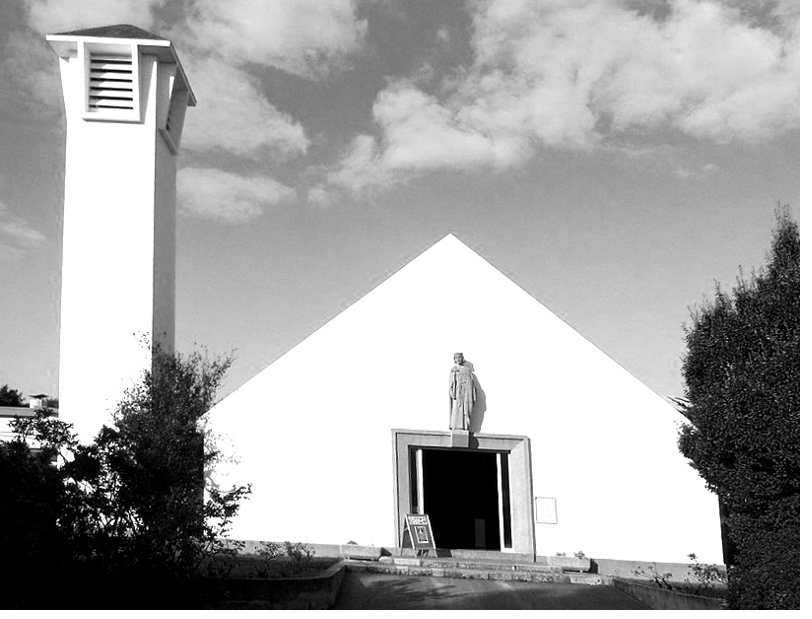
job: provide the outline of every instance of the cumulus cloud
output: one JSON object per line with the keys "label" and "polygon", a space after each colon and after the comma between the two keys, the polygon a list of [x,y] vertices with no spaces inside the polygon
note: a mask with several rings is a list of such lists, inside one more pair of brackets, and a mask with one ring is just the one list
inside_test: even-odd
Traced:
{"label": "cumulus cloud", "polygon": [[715,164],[705,164],[700,167],[696,168],[677,166],[674,171],[675,175],[686,180],[707,178],[719,172],[719,167]]}
{"label": "cumulus cloud", "polygon": [[[170,37],[183,51],[184,64],[199,103],[188,116],[183,141],[185,150],[193,156],[214,155],[260,160],[282,161],[304,155],[310,143],[303,126],[289,115],[282,112],[268,101],[254,70],[270,66],[308,78],[316,78],[338,66],[363,43],[367,23],[357,17],[357,0],[237,0],[226,2],[211,0],[187,0],[179,18],[173,17],[173,2],[166,0],[23,0],[29,32],[12,34],[0,69],[2,101],[35,106],[55,114],[61,107],[57,64],[42,34],[121,23],[129,23]],[[182,208],[189,214],[227,222],[247,221],[259,215],[265,206],[289,199],[293,190],[269,178],[240,176],[214,169],[189,168],[179,174]]]}
{"label": "cumulus cloud", "polygon": [[383,130],[386,146],[383,156],[387,165],[395,170],[429,170],[447,168],[465,169],[487,165],[503,168],[524,160],[526,155],[515,141],[505,132],[496,130],[485,133],[479,125],[452,108],[444,106],[436,99],[406,83],[392,85],[378,97],[373,108],[373,116]]}
{"label": "cumulus cloud", "polygon": [[[761,140],[799,125],[799,80],[798,41],[793,31],[780,34],[752,23],[744,14],[718,3],[693,0],[674,0],[665,18],[634,11],[621,2],[606,0],[536,3],[520,0],[499,0],[481,5],[476,13],[474,43],[477,55],[475,70],[465,85],[466,103],[485,123],[495,110],[504,115],[509,111],[526,123],[533,137],[546,145],[590,145],[627,130],[672,126],[694,137],[718,140]],[[493,105],[493,89],[481,85],[489,79],[508,83],[517,94],[513,105]]]}
{"label": "cumulus cloud", "polygon": [[492,0],[471,3],[474,59],[442,99],[420,89],[417,81],[392,83],[378,96],[373,113],[381,134],[374,144],[365,144],[363,152],[374,154],[366,175],[356,156],[346,157],[330,173],[326,182],[356,194],[398,182],[405,174],[440,169],[505,169],[525,164],[540,148],[591,149],[623,140],[627,135],[653,135],[661,129],[677,130],[694,138],[720,142],[765,140],[799,126],[799,42],[798,17],[787,2],[763,4],[744,12],[732,4],[695,0],[675,0],[658,5],[668,10],[655,11],[645,3],[616,0]]}
{"label": "cumulus cloud", "polygon": [[39,248],[45,245],[47,239],[43,234],[29,225],[26,220],[11,213],[10,209],[0,200],[0,260],[7,261],[13,261],[23,256],[26,251]]}
{"label": "cumulus cloud", "polygon": [[[797,0],[546,0],[472,0],[465,5],[470,13],[471,61],[438,84],[439,67],[428,65],[407,79],[393,79],[376,97],[372,111],[375,129],[353,139],[336,165],[320,168],[322,176],[307,195],[311,204],[329,204],[335,189],[364,197],[433,171],[505,170],[525,165],[541,149],[593,149],[656,138],[659,131],[675,131],[697,140],[758,142],[799,127],[799,12]],[[262,67],[272,67],[311,80],[342,66],[365,44],[368,24],[359,14],[360,0],[184,0],[182,13],[171,0],[24,0],[29,27],[41,32],[127,22],[164,33],[177,42],[200,104],[188,117],[183,146],[194,158],[213,154],[253,160],[286,160],[306,155],[311,142],[305,129],[295,116],[279,110],[268,99],[259,79]],[[53,103],[56,66],[32,41],[12,40],[0,72],[2,100],[15,96]],[[448,45],[452,31],[440,25],[434,40],[441,47]]]}
{"label": "cumulus cloud", "polygon": [[62,108],[62,102],[58,67],[53,52],[41,36],[26,31],[13,31],[9,35],[3,50],[3,60],[0,64],[0,100],[4,109],[17,107],[26,113],[38,116],[56,116]]}
{"label": "cumulus cloud", "polygon": [[185,64],[193,88],[198,99],[198,105],[189,115],[183,138],[184,148],[197,152],[220,151],[246,157],[257,158],[270,154],[280,160],[302,155],[306,152],[309,141],[301,124],[276,109],[260,92],[256,79],[243,70],[214,57],[193,58]]}
{"label": "cumulus cloud", "polygon": [[136,25],[152,23],[154,9],[166,4],[168,0],[85,0],[79,2],[72,0],[24,0],[28,13],[28,20],[31,27],[42,33],[62,32],[80,28],[88,28],[123,23],[130,23]]}
{"label": "cumulus cloud", "polygon": [[[419,174],[442,170],[468,170],[488,166],[500,171],[524,163],[532,156],[533,151],[529,140],[514,129],[483,131],[479,125],[408,82],[401,82],[392,85],[379,94],[373,106],[373,117],[383,132],[380,142],[370,135],[357,136],[337,164],[325,173],[325,185],[346,191],[357,197],[369,197],[396,184],[407,182]],[[321,194],[320,202],[327,202],[326,198]]]}
{"label": "cumulus cloud", "polygon": [[325,171],[324,182],[311,189],[307,197],[311,203],[324,206],[335,201],[335,197],[329,190],[339,188],[357,197],[370,197],[393,186],[399,182],[405,182],[413,174],[404,169],[396,170],[381,158],[381,151],[374,137],[370,135],[359,135],[354,139],[337,164]]}
{"label": "cumulus cloud", "polygon": [[4,107],[9,108],[14,105],[24,107],[28,113],[50,116],[60,113],[62,106],[58,67],[52,50],[45,40],[45,34],[120,23],[132,23],[148,27],[153,22],[153,11],[169,0],[85,0],[78,2],[71,0],[22,0],[28,31],[19,30],[11,32],[3,50],[3,60],[0,66],[0,93]]}
{"label": "cumulus cloud", "polygon": [[226,3],[219,0],[196,0],[190,4],[187,17],[179,26],[177,33],[180,39],[196,47],[205,46],[233,64],[258,64],[271,66],[303,76],[311,77],[321,75],[334,66],[341,65],[344,57],[360,48],[368,25],[357,17],[357,0],[232,0]]}
{"label": "cumulus cloud", "polygon": [[295,196],[295,191],[289,187],[270,178],[259,176],[246,176],[211,168],[183,168],[178,174],[178,191],[180,212],[189,216],[226,223],[240,223],[253,220],[260,216],[265,208],[275,206],[290,200]]}

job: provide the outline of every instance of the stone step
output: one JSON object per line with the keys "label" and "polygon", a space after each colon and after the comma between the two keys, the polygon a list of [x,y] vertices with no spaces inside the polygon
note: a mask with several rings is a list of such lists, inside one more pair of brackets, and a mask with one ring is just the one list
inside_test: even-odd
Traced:
{"label": "stone step", "polygon": [[[444,549],[437,549],[438,557],[444,559],[464,560],[468,561],[472,560],[490,563],[533,564],[561,567],[565,572],[589,572],[592,566],[589,558],[584,558],[561,556],[550,556],[494,551],[459,549],[448,550]],[[386,549],[385,555],[390,555],[397,558],[414,558],[412,549]]]}
{"label": "stone step", "polygon": [[566,573],[565,578],[568,578],[570,583],[574,584],[597,585],[611,585],[614,579],[610,576],[598,574],[586,573]]}
{"label": "stone step", "polygon": [[591,585],[607,584],[606,578],[596,574],[582,574],[564,573],[560,567],[531,564],[513,565],[479,563],[419,558],[405,561],[401,558],[394,561],[355,561],[349,560],[344,562],[347,570],[353,572],[392,574],[407,576],[436,577],[447,578],[547,583],[569,583]]}
{"label": "stone step", "polygon": [[439,567],[435,567],[415,565],[399,565],[392,563],[388,563],[357,561],[345,561],[346,569],[351,572],[358,572],[392,574],[411,576],[487,580],[523,581],[528,582],[565,582],[563,573],[549,572],[494,570],[486,570],[474,568],[463,568],[450,565]]}
{"label": "stone step", "polygon": [[[444,558],[420,557],[415,558],[403,557],[389,559],[396,565],[418,567],[450,569],[478,569],[486,571],[507,571],[511,572],[520,571],[557,574],[564,572],[561,567],[542,564],[511,561],[500,561],[459,558],[448,559]],[[383,563],[387,562],[384,558]]]}

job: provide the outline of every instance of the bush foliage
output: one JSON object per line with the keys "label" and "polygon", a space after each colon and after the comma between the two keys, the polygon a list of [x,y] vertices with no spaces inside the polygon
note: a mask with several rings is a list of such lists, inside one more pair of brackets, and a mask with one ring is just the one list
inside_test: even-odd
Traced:
{"label": "bush foliage", "polygon": [[22,407],[27,406],[25,399],[22,393],[15,389],[10,388],[7,384],[0,386],[0,406],[7,407]]}
{"label": "bush foliage", "polygon": [[[205,435],[205,418],[230,360],[210,360],[198,352],[186,357],[158,353],[141,381],[125,394],[115,410],[111,427],[104,426],[90,445],[79,445],[70,425],[42,411],[34,417],[14,420],[17,439],[0,447],[0,489],[4,497],[0,526],[5,552],[12,592],[12,606],[93,607],[185,606],[194,603],[199,566],[206,557],[218,551],[220,540],[250,487],[216,488],[206,473],[219,456],[215,446]],[[32,591],[30,585],[43,586],[38,576],[45,569],[52,577],[46,591]]]}
{"label": "bush foliage", "polygon": [[779,214],[767,265],[748,279],[740,277],[731,294],[724,293],[718,286],[714,299],[693,313],[691,326],[687,328],[687,351],[682,368],[687,390],[681,409],[691,423],[683,427],[679,448],[706,481],[709,488],[719,496],[728,545],[730,608],[799,608],[800,602],[800,235],[798,226],[785,214]]}

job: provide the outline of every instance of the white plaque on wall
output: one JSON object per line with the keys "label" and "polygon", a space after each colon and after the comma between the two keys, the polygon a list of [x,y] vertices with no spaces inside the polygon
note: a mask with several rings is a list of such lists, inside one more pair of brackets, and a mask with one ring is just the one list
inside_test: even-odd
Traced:
{"label": "white plaque on wall", "polygon": [[557,524],[557,516],[556,499],[551,497],[535,497],[535,520],[537,523],[552,524]]}

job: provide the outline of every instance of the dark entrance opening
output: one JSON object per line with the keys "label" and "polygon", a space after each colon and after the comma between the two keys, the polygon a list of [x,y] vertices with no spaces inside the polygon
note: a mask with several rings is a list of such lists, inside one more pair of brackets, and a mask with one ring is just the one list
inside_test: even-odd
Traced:
{"label": "dark entrance opening", "polygon": [[501,550],[499,516],[499,484],[497,476],[497,453],[490,452],[458,450],[424,449],[422,455],[423,498],[425,513],[429,515],[437,547],[449,549],[470,549]]}

